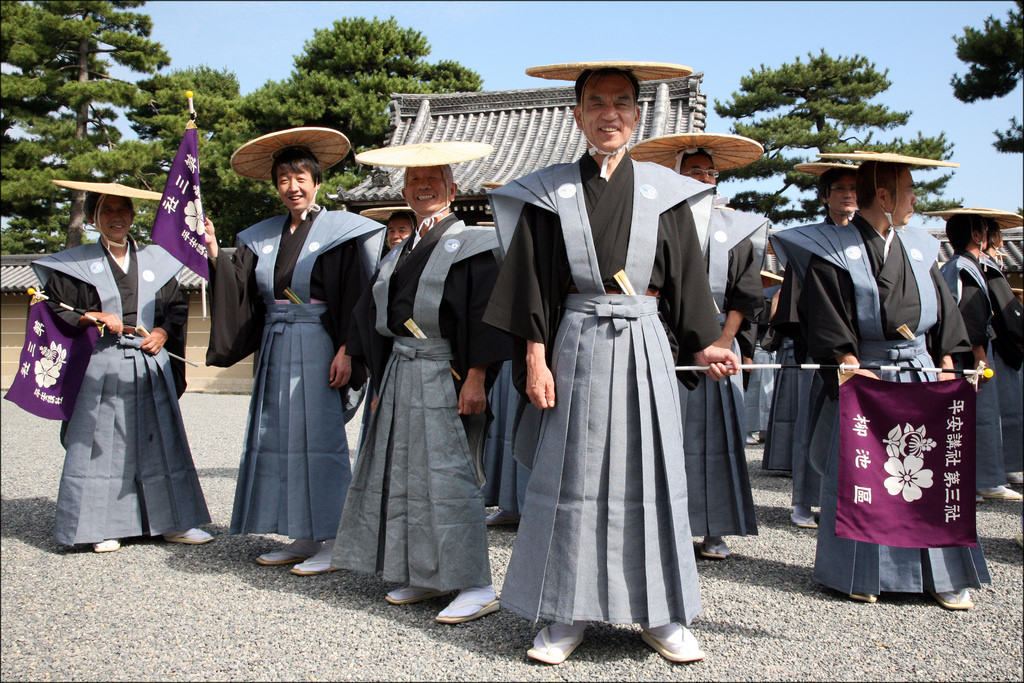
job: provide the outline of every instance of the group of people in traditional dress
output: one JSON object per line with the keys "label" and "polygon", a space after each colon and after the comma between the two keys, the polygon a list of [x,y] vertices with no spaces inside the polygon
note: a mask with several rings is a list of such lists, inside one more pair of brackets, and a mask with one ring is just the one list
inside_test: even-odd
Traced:
{"label": "group of people in traditional dress", "polygon": [[[545,620],[527,656],[558,665],[581,644],[589,622],[640,624],[643,641],[671,662],[696,661],[705,655],[688,627],[702,609],[692,537],[701,535],[700,556],[721,561],[732,553],[724,537],[758,533],[744,446],[765,436],[765,469],[793,471],[793,523],[819,529],[814,579],[857,600],[875,602],[882,591],[930,592],[948,609],[971,607],[968,590],[990,580],[981,547],[919,550],[859,543],[835,535],[838,372],[779,373],[746,411],[741,361],[775,352],[788,365],[806,358],[855,368],[875,361],[952,370],[996,363],[999,392],[982,386],[1001,444],[978,441],[978,485],[982,497],[1011,497],[1006,474],[1020,468],[1021,307],[997,265],[998,226],[1020,225],[1020,216],[980,209],[946,211],[955,257],[939,272],[937,240],[907,224],[915,210],[911,167],[950,164],[888,154],[845,154],[860,165],[818,165],[826,222],[774,232],[769,239],[787,269],[781,285],[762,281],[770,225],[764,217],[732,210],[716,190],[717,173],[754,161],[764,152],[756,141],[726,133],[665,136],[628,147],[640,119],[640,81],[689,75],[689,67],[639,62],[596,62],[533,67],[527,74],[575,83],[575,121],[588,146],[580,160],[545,168],[490,190],[494,225],[467,226],[450,210],[457,191],[451,165],[486,157],[493,149],[485,143],[427,143],[377,149],[355,156],[359,163],[403,169],[403,206],[370,217],[325,209],[316,202],[324,171],[349,153],[348,139],[330,128],[296,128],[264,135],[238,148],[231,160],[236,172],[273,183],[287,212],[239,232],[235,251],[221,254],[212,220],[205,219],[213,321],[206,363],[227,367],[255,352],[256,368],[229,532],[285,535],[291,542],[254,560],[304,576],[353,569],[399,585],[383,597],[394,606],[455,594],[435,619],[448,625],[472,621],[504,607],[534,622]],[[88,315],[57,311],[76,324],[102,322],[111,333],[98,343],[73,417],[62,432],[68,454],[59,492],[55,536],[61,544],[93,543],[97,552],[117,549],[120,539],[145,534],[197,545],[213,538],[197,527],[210,521],[184,432],[167,346],[181,337],[187,311],[175,277],[179,267],[163,249],[131,240],[132,205],[125,196],[92,194],[87,210],[101,241],[33,262],[53,301],[68,302]],[[499,602],[488,557],[487,525],[519,524]],[[366,399],[353,467],[344,426]],[[929,381],[953,376],[883,372],[892,381]]]}

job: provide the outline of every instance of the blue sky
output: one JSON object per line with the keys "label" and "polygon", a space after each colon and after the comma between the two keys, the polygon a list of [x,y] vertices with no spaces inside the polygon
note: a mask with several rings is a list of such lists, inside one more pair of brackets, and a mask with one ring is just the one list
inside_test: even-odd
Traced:
{"label": "blue sky", "polygon": [[[523,70],[532,65],[602,59],[625,59],[682,63],[704,73],[702,89],[708,96],[708,132],[728,132],[728,122],[713,113],[714,100],[725,101],[739,88],[740,78],[762,65],[773,68],[824,49],[832,57],[864,55],[880,70],[888,69],[892,86],[878,99],[893,110],[913,111],[908,127],[877,136],[885,140],[943,133],[955,144],[952,160],[960,164],[948,186],[947,196],[967,205],[1014,210],[1024,202],[1021,155],[999,154],[992,146],[994,129],[1005,130],[1012,115],[1023,120],[1021,86],[1000,100],[963,104],[954,98],[949,83],[953,73],[965,74],[966,66],[956,58],[952,36],[962,34],[964,25],[981,28],[988,15],[1004,21],[1014,2],[344,2],[183,2],[160,0],[146,3],[139,11],[149,14],[154,22],[152,38],[162,43],[172,58],[171,70],[200,64],[231,70],[238,77],[243,94],[290,75],[294,59],[317,28],[327,28],[340,17],[395,17],[399,25],[422,31],[432,48],[429,61],[455,60],[483,76],[485,90],[529,88],[554,84],[530,77]],[[744,187],[735,183],[722,186],[726,195]]]}

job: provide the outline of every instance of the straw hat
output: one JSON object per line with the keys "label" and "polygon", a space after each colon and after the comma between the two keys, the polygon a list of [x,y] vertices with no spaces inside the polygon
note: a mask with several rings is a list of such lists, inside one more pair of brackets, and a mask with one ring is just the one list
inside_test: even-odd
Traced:
{"label": "straw hat", "polygon": [[845,169],[849,169],[851,173],[856,171],[860,164],[830,162],[807,162],[794,165],[794,170],[817,175],[822,175],[827,171],[834,168]]}
{"label": "straw hat", "polygon": [[847,153],[817,153],[818,158],[829,159],[846,160],[860,162],[872,161],[922,166],[960,167],[958,163],[946,161],[914,157],[888,152],[875,152],[856,151]]}
{"label": "straw hat", "polygon": [[688,134],[668,135],[651,138],[642,141],[630,149],[630,156],[637,161],[649,161],[674,169],[679,151],[704,151],[711,155],[716,170],[726,170],[740,167],[758,160],[764,153],[762,145],[755,140],[739,135],[719,133],[690,133]]}
{"label": "straw hat", "polygon": [[554,80],[575,81],[585,70],[596,70],[606,68],[612,68],[630,72],[639,81],[671,79],[690,75],[694,70],[690,67],[677,64],[653,62],[617,61],[594,61],[545,65],[527,68],[525,73],[531,76]]}
{"label": "straw hat", "polygon": [[359,212],[361,216],[369,218],[372,220],[383,221],[388,221],[393,214],[406,212],[413,214],[411,207],[406,205],[402,206],[393,206],[373,207],[365,209]]}
{"label": "straw hat", "polygon": [[57,185],[71,189],[85,191],[104,195],[119,196],[138,199],[145,199],[157,201],[162,199],[162,193],[134,188],[117,183],[107,183],[61,180],[55,179],[51,181]]}
{"label": "straw hat", "polygon": [[488,189],[494,189],[502,186],[506,183],[495,182],[491,181],[485,181],[481,182],[481,186]]}
{"label": "straw hat", "polygon": [[318,127],[300,127],[269,133],[246,142],[233,153],[230,159],[231,167],[241,175],[255,179],[272,180],[271,171],[275,159],[281,152],[290,147],[300,147],[308,149],[317,159],[322,169],[326,169],[334,165],[344,158],[350,149],[350,143],[345,135],[334,129]]}
{"label": "straw hat", "polygon": [[1024,225],[1024,218],[1019,214],[1002,210],[974,207],[965,208],[964,207],[939,211],[923,212],[923,215],[940,217],[947,220],[956,215],[975,215],[991,219],[998,225],[1001,230],[1016,228]]}
{"label": "straw hat", "polygon": [[447,165],[482,158],[494,151],[493,146],[487,143],[469,142],[433,142],[379,148],[357,154],[355,158],[358,163],[376,166],[399,167],[429,167]]}

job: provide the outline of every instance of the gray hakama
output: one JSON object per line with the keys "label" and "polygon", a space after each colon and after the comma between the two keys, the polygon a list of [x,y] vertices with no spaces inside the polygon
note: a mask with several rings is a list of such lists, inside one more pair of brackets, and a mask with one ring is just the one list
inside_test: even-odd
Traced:
{"label": "gray hakama", "polygon": [[[344,419],[344,400],[340,390],[329,387],[330,366],[335,353],[334,344],[321,319],[329,307],[324,303],[275,303],[274,274],[281,241],[283,217],[271,218],[240,232],[237,240],[258,257],[255,273],[259,294],[267,304],[230,527],[230,533],[276,533],[296,539],[329,540],[335,536],[351,475]],[[376,234],[381,226],[363,218],[340,212],[321,211],[315,216],[292,273],[290,288],[304,302],[310,301],[310,279],[317,257],[349,239],[367,239],[360,247],[367,273],[373,266],[380,242],[366,237]]]}
{"label": "gray hakama", "polygon": [[377,312],[376,333],[394,339],[391,354],[383,371],[378,402],[360,447],[339,528],[331,566],[373,574],[380,572],[384,581],[446,591],[491,584],[486,534],[481,453],[486,421],[473,421],[480,433],[470,433],[458,413],[458,398],[452,379],[453,344],[441,337],[438,311],[449,270],[456,262],[497,248],[497,240],[492,228],[468,227],[459,222],[449,227],[431,253],[416,291],[413,318],[427,338],[397,337],[387,326],[390,281],[402,250],[394,249],[383,261],[372,291]]}
{"label": "gray hakama", "polygon": [[[570,623],[577,620],[662,625],[674,622],[689,624],[702,610],[687,512],[687,494],[678,385],[674,370],[675,362],[654,296],[608,294],[598,268],[593,236],[586,210],[579,163],[549,167],[490,193],[496,219],[506,249],[525,201],[558,214],[573,282],[580,293],[567,294],[552,350],[556,405],[540,412],[539,433],[522,518],[500,598],[503,606],[529,619]],[[625,270],[636,292],[645,292],[650,281],[660,214],[695,195],[709,207],[711,198],[660,166],[628,161],[634,170],[633,205]]]}
{"label": "gray hakama", "polygon": [[[63,441],[67,451],[58,495],[54,534],[56,541],[69,545],[144,535],[157,536],[211,522],[187,441],[168,354],[164,348],[154,356],[140,349],[141,338],[109,334],[98,338]],[[104,248],[98,243],[85,245],[34,261],[32,267],[44,288],[54,270],[96,287],[104,312],[124,317],[121,298]],[[178,274],[182,265],[160,246],[145,246],[131,253],[138,271],[136,326],[155,327],[156,292]]]}
{"label": "gray hakama", "polygon": [[[745,453],[745,430],[742,422],[743,394],[742,374],[738,373],[718,381],[701,374],[696,389],[682,392],[684,445],[691,533],[698,536],[757,535],[757,523]],[[757,291],[747,293],[753,298],[762,299],[759,273],[763,258],[768,222],[764,217],[717,207],[712,213],[705,247],[710,287],[718,308],[720,325],[724,325],[734,291],[742,288],[740,279],[747,270],[757,274]],[[730,252],[747,239],[751,243],[753,254],[750,263],[743,266],[730,268]],[[739,342],[733,338],[732,351],[740,357]],[[755,315],[760,311],[743,311]]]}
{"label": "gray hakama", "polygon": [[524,502],[530,471],[514,459],[512,452],[513,428],[519,397],[511,378],[511,364],[507,361],[502,366],[490,391],[488,400],[494,415],[484,446],[483,465],[486,482],[483,488],[485,506],[496,506],[502,511],[513,514],[520,514]]}
{"label": "gray hakama", "polygon": [[[849,278],[853,285],[857,335],[855,352],[861,364],[896,364],[908,367],[929,367],[935,364],[924,339],[931,331],[946,344],[942,326],[963,326],[959,320],[947,320],[945,306],[954,309],[953,301],[940,305],[939,285],[930,273],[938,251],[938,241],[920,229],[897,230],[889,256],[884,262],[884,278],[876,273],[867,249],[876,249],[882,238],[866,246],[861,233],[877,235],[860,217],[861,224],[856,229],[817,226],[818,234],[796,228],[772,235],[776,254],[795,266],[803,285],[800,309],[810,352],[816,359],[825,355],[814,353],[819,335],[831,332],[820,325],[808,325],[805,315],[816,306],[830,306],[829,301],[817,293],[828,287],[818,269]],[[838,400],[825,396],[814,440],[824,433],[824,459],[820,517],[813,580],[845,594],[856,593],[877,595],[882,592],[958,591],[968,587],[977,588],[990,579],[980,546],[921,549],[892,547],[838,538],[835,533],[838,475]],[[903,318],[903,311],[890,310],[886,318],[894,328],[897,322],[889,319],[900,316],[917,336],[914,340],[885,338],[878,282],[896,283],[893,290],[919,302],[918,320]],[[880,378],[893,382],[929,381],[935,378],[925,373],[883,372]],[[912,309],[908,303],[900,302],[906,311]],[[902,290],[897,289],[903,283],[910,285]]]}
{"label": "gray hakama", "polygon": [[[979,383],[976,404],[976,485],[977,489],[998,487],[1007,484],[1004,466],[1003,440],[998,386],[1002,377],[997,373],[985,383]],[[973,343],[983,340],[990,366],[994,355],[991,339],[991,318],[992,304],[986,279],[975,259],[957,252],[942,266],[941,271],[954,300],[961,308],[973,305],[983,310],[980,315],[985,321],[984,327],[979,320],[979,316],[964,316],[965,324],[969,319],[976,322],[978,330],[967,329]],[[965,357],[972,367],[974,363],[973,355],[965,354],[954,358],[957,369],[964,369]],[[964,283],[962,279],[968,279],[968,286],[975,287],[982,296],[968,298],[964,296]]]}
{"label": "gray hakama", "polygon": [[[744,429],[748,432],[759,431],[763,434],[768,428],[770,411],[774,387],[774,369],[752,369],[744,395],[744,408],[745,412]],[[760,339],[756,339],[751,361],[755,364],[771,364],[775,363],[776,352],[764,350],[761,346]]]}
{"label": "gray hakama", "polygon": [[1003,445],[1004,468],[1007,473],[1022,471],[1022,451],[1024,451],[1024,372],[1021,367],[1015,369],[1008,365],[997,348],[990,357],[995,373],[999,378],[997,382],[1000,416],[1000,422]]}
{"label": "gray hakama", "polygon": [[1024,307],[1017,298],[999,267],[991,258],[984,258],[982,263],[993,308],[992,326],[995,336],[992,342],[993,352],[990,362],[996,373],[1000,407],[1000,422],[1003,444],[1004,469],[1008,473],[1020,473],[1024,467],[1024,387],[1024,373],[1021,368],[1024,357]]}

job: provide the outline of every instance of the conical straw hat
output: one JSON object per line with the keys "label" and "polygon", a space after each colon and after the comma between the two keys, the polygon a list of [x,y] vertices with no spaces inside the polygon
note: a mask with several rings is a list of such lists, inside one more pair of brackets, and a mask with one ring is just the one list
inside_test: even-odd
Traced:
{"label": "conical straw hat", "polygon": [[671,79],[690,75],[694,70],[690,67],[678,64],[654,62],[616,61],[595,61],[544,65],[526,68],[526,75],[553,80],[575,81],[585,70],[596,70],[606,68],[613,68],[630,72],[639,81]]}
{"label": "conical straw hat", "polygon": [[923,215],[940,217],[947,220],[956,215],[975,215],[988,218],[996,222],[1001,230],[1016,228],[1024,225],[1024,218],[1019,214],[1007,211],[976,207],[962,208],[957,208],[938,211],[923,212]]}
{"label": "conical straw hat", "polygon": [[334,129],[318,127],[300,127],[270,133],[246,142],[233,153],[230,160],[231,166],[240,175],[257,179],[272,180],[271,173],[274,160],[281,152],[290,147],[303,147],[309,150],[317,159],[322,169],[327,169],[342,160],[350,149],[350,143],[345,135]]}
{"label": "conical straw hat", "polygon": [[51,181],[57,185],[76,190],[80,190],[99,194],[157,201],[161,200],[162,193],[134,188],[117,183],[104,183],[80,181],[62,180],[55,179]]}
{"label": "conical straw hat", "polygon": [[675,168],[676,158],[681,150],[706,151],[710,153],[716,170],[726,170],[740,167],[758,160],[763,154],[763,145],[752,139],[740,135],[713,133],[690,133],[684,134],[661,136],[644,140],[630,149],[630,156],[637,161],[649,161],[671,168]]}
{"label": "conical straw hat", "polygon": [[404,205],[402,206],[391,206],[373,207],[365,209],[359,212],[362,216],[379,221],[388,221],[393,214],[406,212],[410,213],[414,213],[410,206]]}
{"label": "conical straw hat", "polygon": [[429,167],[447,165],[482,158],[493,152],[494,148],[490,144],[475,142],[433,142],[379,148],[357,154],[355,158],[358,163],[367,165],[393,167]]}
{"label": "conical straw hat", "polygon": [[827,171],[834,168],[845,169],[849,169],[850,172],[855,173],[859,165],[858,164],[831,162],[807,162],[794,165],[794,170],[818,175],[822,175]]}
{"label": "conical straw hat", "polygon": [[862,163],[868,161],[872,161],[922,166],[960,167],[958,163],[946,161],[913,157],[890,152],[874,152],[856,151],[848,153],[818,153],[818,157],[824,159],[848,160]]}

